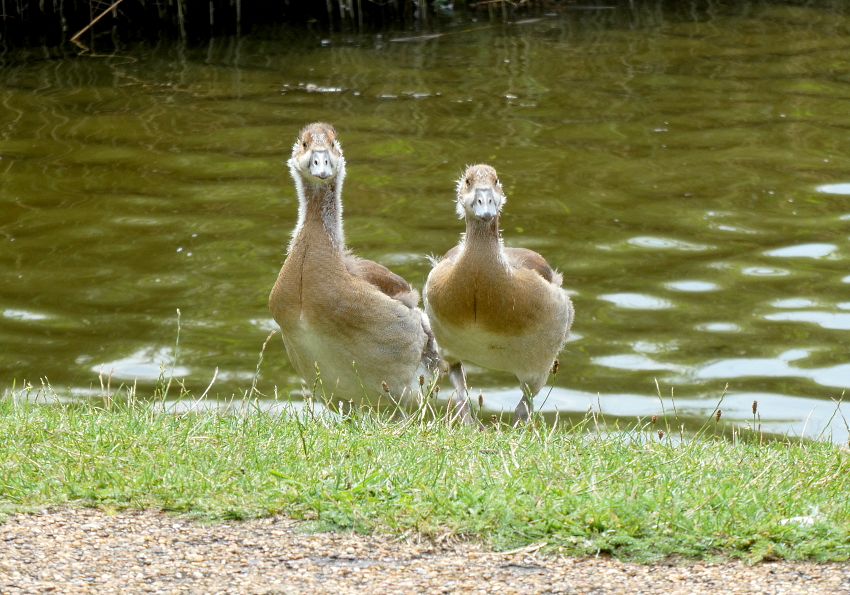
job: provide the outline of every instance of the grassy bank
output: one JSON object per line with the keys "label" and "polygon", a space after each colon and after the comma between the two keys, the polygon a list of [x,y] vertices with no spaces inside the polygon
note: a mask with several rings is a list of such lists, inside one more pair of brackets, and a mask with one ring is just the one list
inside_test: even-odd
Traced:
{"label": "grassy bank", "polygon": [[279,512],[316,522],[317,527],[351,528],[360,531],[418,532],[434,539],[449,535],[482,539],[498,548],[524,547],[576,554],[607,552],[626,558],[645,560],[672,554],[694,557],[731,556],[753,561],[771,557],[846,560],[850,554],[850,454],[831,443],[781,443],[745,433],[733,441],[722,439],[712,420],[698,437],[682,440],[658,435],[664,420],[646,420],[628,431],[596,432],[603,420],[589,416],[583,424],[551,429],[545,426],[477,432],[413,418],[394,423],[369,415],[346,421],[253,412],[248,415],[222,415],[214,413],[169,414],[150,404],[117,405],[109,410],[95,406],[32,405],[8,396],[0,404],[0,511],[10,512],[63,504],[115,507],[158,507],[210,519],[255,517]]}

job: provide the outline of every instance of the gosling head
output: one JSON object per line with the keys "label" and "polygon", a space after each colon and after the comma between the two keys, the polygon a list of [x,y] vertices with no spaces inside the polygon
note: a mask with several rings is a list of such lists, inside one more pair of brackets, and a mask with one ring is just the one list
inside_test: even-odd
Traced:
{"label": "gosling head", "polygon": [[315,186],[325,186],[334,182],[339,175],[344,175],[344,160],[340,144],[336,137],[336,133],[333,127],[329,124],[318,122],[307,125],[300,132],[292,150],[292,155],[288,163],[293,176],[299,176],[306,182]]}
{"label": "gosling head", "polygon": [[460,218],[471,218],[487,222],[497,217],[506,201],[505,195],[495,169],[488,165],[479,164],[468,167],[464,174],[459,180],[457,186],[457,202],[456,209]]}

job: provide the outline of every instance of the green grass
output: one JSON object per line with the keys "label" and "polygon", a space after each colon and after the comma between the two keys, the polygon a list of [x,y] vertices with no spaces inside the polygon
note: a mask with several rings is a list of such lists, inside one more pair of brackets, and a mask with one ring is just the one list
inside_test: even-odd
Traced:
{"label": "green grass", "polygon": [[[607,552],[626,559],[649,560],[670,555],[703,558],[730,556],[752,561],[770,558],[845,560],[850,556],[850,455],[832,443],[765,440],[755,432],[738,433],[736,440],[725,439],[713,420],[695,437],[657,436],[664,420],[640,422],[628,430],[605,431],[604,420],[591,415],[581,424],[555,428],[533,424],[516,431],[505,427],[479,432],[416,416],[397,422],[367,413],[348,420],[251,412],[248,416],[210,413],[170,414],[153,404],[109,402],[109,408],[90,405],[34,405],[13,394],[0,401],[0,509],[7,513],[61,505],[161,508],[211,520],[253,517],[281,513],[317,522],[313,526],[396,533],[415,532],[431,537],[450,535],[481,540],[503,550],[528,546],[546,551],[585,555]],[[812,524],[782,519],[814,515]]]}

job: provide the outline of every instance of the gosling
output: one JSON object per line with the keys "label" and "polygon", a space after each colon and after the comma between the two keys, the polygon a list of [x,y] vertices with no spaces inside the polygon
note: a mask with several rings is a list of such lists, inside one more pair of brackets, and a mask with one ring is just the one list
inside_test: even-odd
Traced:
{"label": "gosling", "polygon": [[513,426],[527,421],[532,410],[533,399],[546,382],[555,360],[567,339],[574,316],[574,308],[568,295],[562,287],[562,276],[551,268],[542,256],[527,248],[504,248],[499,229],[499,216],[506,199],[495,169],[488,165],[469,166],[457,184],[456,210],[460,218],[465,218],[466,230],[459,243],[435,264],[427,279],[423,294],[426,311],[456,394],[453,404],[453,415],[472,425],[475,421],[467,402],[464,360],[492,369],[512,373],[519,380],[522,396],[513,414]]}
{"label": "gosling", "polygon": [[441,368],[437,347],[426,316],[417,306],[419,295],[404,279],[377,263],[355,257],[346,249],[343,232],[341,195],[345,171],[345,159],[334,128],[327,123],[312,123],[299,132],[288,163],[299,201],[298,220],[288,247],[288,253],[270,295],[270,310],[281,330],[284,344],[293,367],[308,385],[320,379],[324,398],[332,406],[378,406],[388,398],[393,404],[408,407],[419,400],[420,376],[433,374]]}

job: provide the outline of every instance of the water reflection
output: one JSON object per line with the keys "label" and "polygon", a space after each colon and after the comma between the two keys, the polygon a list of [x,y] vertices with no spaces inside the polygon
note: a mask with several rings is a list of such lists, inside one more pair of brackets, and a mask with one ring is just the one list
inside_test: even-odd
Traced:
{"label": "water reflection", "polygon": [[806,244],[775,249],[764,252],[767,256],[792,258],[797,257],[818,258],[822,258],[830,255],[837,250],[837,246],[831,244],[815,243],[813,244]]}
{"label": "water reflection", "polygon": [[739,332],[743,329],[739,325],[732,323],[715,322],[713,323],[705,323],[696,326],[697,330],[712,332],[719,332],[730,333]]}
{"label": "water reflection", "polygon": [[5,318],[9,319],[25,321],[32,321],[43,320],[47,318],[47,316],[39,313],[29,312],[25,310],[13,309],[5,309],[2,314]]}
{"label": "water reflection", "polygon": [[[846,313],[837,313],[810,311],[798,311],[794,312],[787,312],[765,315],[764,319],[774,321],[788,321],[807,322],[816,324],[822,328],[829,329],[835,329],[850,330],[850,314]],[[845,384],[850,384],[850,377],[845,380]]]}
{"label": "water reflection", "polygon": [[784,308],[789,309],[798,308],[817,307],[818,303],[813,300],[805,298],[788,298],[775,300],[769,304],[776,308]]}
{"label": "water reflection", "polygon": [[[98,364],[91,367],[92,371],[100,375],[119,380],[136,381],[155,381],[161,377],[165,378],[172,377],[187,377],[190,373],[189,367],[174,365],[174,356],[170,348],[161,348],[154,351],[150,349],[143,349],[123,358]],[[91,361],[91,356],[82,356],[77,358],[77,363],[85,363]]]}
{"label": "water reflection", "polygon": [[[661,427],[665,427],[665,420],[675,428],[677,419],[692,432],[709,422],[716,407],[721,409],[723,419],[754,427],[760,427],[763,432],[783,436],[816,438],[826,437],[844,444],[850,436],[845,425],[832,423],[837,418],[850,416],[850,403],[822,401],[818,399],[795,398],[771,393],[745,392],[703,399],[659,397],[652,398],[639,394],[612,394],[600,395],[556,387],[549,392],[541,391],[541,409],[548,413],[558,413],[562,419],[579,419],[589,411],[613,417],[609,422],[621,420],[620,428],[633,427],[639,417],[645,424],[654,413],[662,417]],[[489,391],[485,401],[485,413],[490,414],[510,413],[516,400],[516,391]],[[752,414],[753,400],[758,402],[757,417]]]}
{"label": "water reflection", "polygon": [[811,350],[799,349],[793,349],[772,358],[742,358],[726,359],[695,368],[689,375],[697,379],[708,379],[717,378],[730,380],[738,378],[751,377],[767,377],[804,378],[809,379],[822,386],[829,387],[846,388],[850,377],[850,363],[842,364],[821,368],[808,368],[793,366],[790,362],[807,358],[812,354]]}
{"label": "water reflection", "polygon": [[658,362],[644,355],[630,354],[625,354],[621,355],[617,355],[594,358],[593,361],[599,365],[627,370],[676,370],[681,371],[687,368],[683,366],[673,364]]}
{"label": "water reflection", "polygon": [[[101,370],[124,383],[138,382],[139,395],[150,394],[162,367],[177,374],[191,392],[227,401],[251,388],[264,340],[274,328],[265,304],[297,217],[297,204],[285,164],[296,132],[308,120],[331,120],[339,131],[349,161],[344,193],[346,240],[356,253],[390,266],[420,290],[430,266],[424,256],[442,254],[455,245],[463,225],[455,217],[452,202],[456,177],[467,163],[489,162],[498,168],[509,199],[502,223],[508,243],[535,249],[563,273],[576,305],[574,334],[561,356],[561,369],[546,407],[581,412],[598,397],[611,415],[649,415],[656,410],[655,380],[674,385],[685,415],[702,415],[729,383],[731,402],[746,417],[747,399],[772,400],[771,423],[797,433],[816,403],[820,413],[849,385],[846,173],[846,15],[825,9],[747,3],[746,6],[717,6],[711,12],[581,11],[540,18],[521,27],[450,22],[439,37],[387,31],[381,37],[297,31],[214,41],[194,48],[162,42],[120,49],[120,56],[76,59],[56,51],[28,58],[0,55],[0,380],[4,386],[45,377],[62,395],[97,399]],[[297,398],[303,393],[278,337],[267,345],[256,390]],[[482,389],[486,410],[499,410],[504,389],[516,380],[494,371],[470,368],[470,383]],[[517,403],[514,391],[504,393],[506,408]]]}
{"label": "water reflection", "polygon": [[708,246],[700,245],[667,238],[645,237],[636,237],[628,240],[628,244],[641,247],[649,248],[672,249],[688,251],[700,251],[708,249]]}
{"label": "water reflection", "polygon": [[689,292],[702,292],[713,291],[719,289],[718,285],[714,283],[705,281],[684,280],[680,281],[675,281],[664,284],[670,290]]}
{"label": "water reflection", "polygon": [[779,277],[788,275],[789,271],[786,269],[782,269],[763,266],[755,266],[753,267],[745,267],[741,272],[745,275],[759,277]]}
{"label": "water reflection", "polygon": [[670,301],[652,296],[634,293],[620,293],[618,294],[604,294],[597,297],[602,300],[610,302],[621,308],[641,310],[649,310],[666,309],[674,306]]}
{"label": "water reflection", "polygon": [[827,184],[821,185],[816,188],[817,191],[822,193],[837,194],[841,194],[843,195],[850,194],[850,183],[838,183],[836,184]]}

